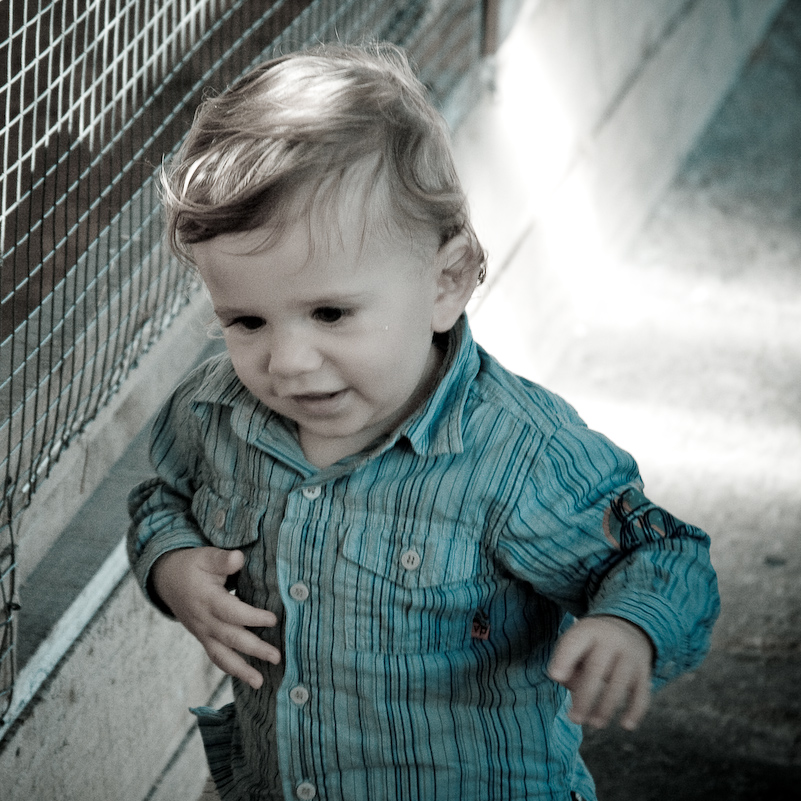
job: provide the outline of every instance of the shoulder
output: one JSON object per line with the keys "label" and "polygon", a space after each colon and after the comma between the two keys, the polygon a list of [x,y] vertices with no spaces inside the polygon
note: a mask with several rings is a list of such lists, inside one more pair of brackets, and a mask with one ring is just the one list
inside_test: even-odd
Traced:
{"label": "shoulder", "polygon": [[503,418],[510,424],[533,430],[542,435],[551,436],[559,429],[565,427],[587,427],[576,411],[565,399],[535,382],[513,373],[505,368],[493,357],[480,347],[477,347],[481,365],[469,397],[469,402]]}
{"label": "shoulder", "polygon": [[162,406],[154,426],[156,436],[173,431],[177,437],[181,431],[187,436],[196,429],[204,415],[202,409],[210,404],[220,403],[226,397],[239,391],[242,386],[237,377],[227,352],[212,357],[194,368],[181,379]]}
{"label": "shoulder", "polygon": [[465,408],[466,425],[481,432],[472,436],[475,443],[480,443],[490,430],[496,431],[495,438],[504,441],[503,448],[533,480],[541,481],[544,474],[568,472],[580,474],[613,473],[637,476],[637,465],[631,456],[601,433],[590,429],[571,404],[557,394],[530,380],[510,372],[479,347],[481,366],[470,392]]}
{"label": "shoulder", "polygon": [[185,394],[196,394],[203,399],[207,398],[212,399],[229,391],[232,385],[240,385],[228,352],[225,351],[209,358],[191,370],[182,380],[175,391]]}
{"label": "shoulder", "polygon": [[[196,475],[201,463],[207,462],[209,448],[214,449],[230,439],[230,411],[226,400],[247,392],[237,377],[226,352],[206,360],[183,377],[163,405],[152,426],[150,450],[151,459],[155,464],[191,466],[190,470]],[[173,467],[176,471],[183,468]]]}
{"label": "shoulder", "polygon": [[238,397],[247,392],[236,374],[228,352],[223,352],[208,359],[194,368],[180,381],[171,394],[168,405],[189,410],[195,409],[204,404],[217,404],[230,405]]}

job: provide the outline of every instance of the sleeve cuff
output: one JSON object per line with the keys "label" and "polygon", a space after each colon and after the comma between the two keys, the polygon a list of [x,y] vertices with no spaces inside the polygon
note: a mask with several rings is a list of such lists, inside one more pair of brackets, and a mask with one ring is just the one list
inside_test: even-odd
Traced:
{"label": "sleeve cuff", "polygon": [[614,599],[608,598],[591,608],[589,615],[610,615],[624,619],[642,629],[650,639],[655,649],[655,658],[652,676],[654,687],[658,688],[700,664],[708,649],[708,637],[703,645],[699,645],[699,632],[692,638],[683,631],[680,623],[681,617],[666,600],[655,594],[634,592]]}

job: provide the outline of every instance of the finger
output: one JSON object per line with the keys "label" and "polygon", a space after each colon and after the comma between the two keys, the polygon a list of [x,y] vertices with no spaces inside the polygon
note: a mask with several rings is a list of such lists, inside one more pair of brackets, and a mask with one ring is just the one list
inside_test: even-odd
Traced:
{"label": "finger", "polygon": [[569,716],[574,722],[582,724],[590,720],[592,715],[604,693],[607,687],[607,683],[614,670],[614,653],[596,645],[588,648],[584,657],[567,686],[572,696],[572,706]]}
{"label": "finger", "polygon": [[632,686],[632,680],[630,674],[623,669],[619,662],[611,665],[595,699],[592,707],[588,712],[587,717],[589,724],[596,728],[603,728],[607,726],[617,711],[626,701]]}
{"label": "finger", "polygon": [[585,656],[587,646],[579,638],[572,636],[573,630],[571,629],[559,639],[547,669],[548,674],[553,680],[566,685],[571,679]]}
{"label": "finger", "polygon": [[576,723],[583,724],[591,719],[591,715],[597,704],[606,686],[606,669],[605,665],[589,661],[583,664],[569,686],[572,697],[572,706],[568,717]]}
{"label": "finger", "polygon": [[202,566],[205,572],[218,576],[228,577],[240,571],[244,565],[245,558],[243,552],[238,550],[230,551],[214,547],[207,547],[203,549],[204,562]]}
{"label": "finger", "polygon": [[212,606],[212,613],[220,621],[238,626],[255,628],[260,627],[273,627],[277,625],[277,617],[273,612],[253,606],[226,592],[215,597]]}
{"label": "finger", "polygon": [[231,649],[218,642],[213,642],[206,646],[206,652],[213,663],[225,673],[241,680],[257,691],[262,685],[264,680],[262,675],[258,670],[247,663],[243,657]]}
{"label": "finger", "polygon": [[245,561],[245,557],[242,551],[236,550],[231,551],[224,551],[226,558],[225,563],[226,575],[232,575],[238,572],[243,568]]}
{"label": "finger", "polygon": [[241,654],[248,655],[277,665],[280,661],[280,651],[276,648],[263,640],[254,633],[239,627],[228,627],[221,630],[217,639],[225,646]]}
{"label": "finger", "polygon": [[644,717],[650,705],[651,690],[650,686],[650,682],[647,677],[636,683],[629,697],[628,703],[620,721],[620,725],[627,730],[635,730]]}

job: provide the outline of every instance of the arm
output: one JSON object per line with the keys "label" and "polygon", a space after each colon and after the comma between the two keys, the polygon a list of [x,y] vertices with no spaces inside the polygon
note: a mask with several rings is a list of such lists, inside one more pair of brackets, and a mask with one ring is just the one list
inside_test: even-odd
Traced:
{"label": "arm", "polygon": [[241,653],[276,663],[281,659],[279,652],[246,628],[276,626],[274,613],[248,605],[229,593],[226,584],[243,566],[245,555],[233,545],[223,544],[225,548],[211,547],[192,509],[202,456],[201,440],[195,433],[197,418],[186,410],[186,400],[193,391],[191,377],[164,408],[154,424],[151,457],[158,475],[134,489],[129,497],[129,511],[132,522],[128,534],[128,554],[135,576],[146,595],[161,611],[178,619],[201,643],[212,661],[224,671],[258,688],[263,680],[258,670],[247,663]]}
{"label": "arm", "polygon": [[[552,676],[576,692],[574,716],[608,721],[607,708],[619,704],[627,691],[634,691],[635,704],[624,713],[624,724],[636,722],[644,702],[641,690],[645,665],[657,685],[695,667],[705,655],[719,606],[715,574],[709,562],[709,539],[704,532],[678,520],[643,497],[637,468],[631,457],[600,435],[588,430],[575,415],[566,414],[539,448],[521,489],[516,509],[499,544],[501,559],[514,574],[529,581],[536,591],[581,620],[563,636],[553,655]],[[640,668],[633,668],[629,659],[620,661],[620,649],[598,638],[602,620],[619,620],[624,624],[614,629],[636,631],[636,637],[623,637]],[[624,685],[616,699],[609,694],[596,710],[597,689],[609,678]],[[606,666],[619,664],[620,669],[609,676]]]}

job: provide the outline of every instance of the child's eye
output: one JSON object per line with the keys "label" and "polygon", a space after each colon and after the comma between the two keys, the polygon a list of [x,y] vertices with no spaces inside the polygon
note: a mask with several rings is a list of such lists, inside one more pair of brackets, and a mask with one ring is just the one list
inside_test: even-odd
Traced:
{"label": "child's eye", "polygon": [[313,312],[313,318],[319,322],[326,324],[333,324],[338,322],[348,315],[348,310],[338,307],[325,307],[317,307]]}
{"label": "child's eye", "polygon": [[242,316],[233,319],[227,323],[226,327],[239,327],[249,331],[256,331],[264,325],[264,319],[256,316]]}

